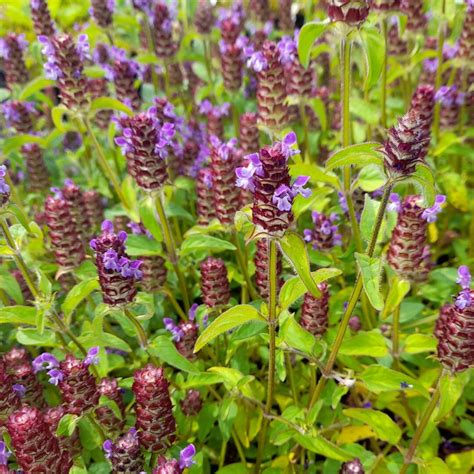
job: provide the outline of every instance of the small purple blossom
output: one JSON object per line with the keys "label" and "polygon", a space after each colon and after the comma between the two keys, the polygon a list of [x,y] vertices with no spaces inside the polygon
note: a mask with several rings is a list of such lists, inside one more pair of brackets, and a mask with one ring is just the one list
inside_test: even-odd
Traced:
{"label": "small purple blossom", "polygon": [[7,445],[4,441],[0,441],[0,465],[6,466],[8,463],[8,459],[11,455],[12,453],[7,449]]}
{"label": "small purple blossom", "polygon": [[459,106],[463,105],[464,101],[465,95],[464,93],[458,92],[458,89],[456,85],[451,86],[443,86],[436,92],[435,97],[435,101],[440,103],[446,107],[452,107],[456,105]]}
{"label": "small purple blossom", "polygon": [[438,59],[436,58],[428,58],[423,61],[423,70],[430,74],[435,74],[438,68]]}
{"label": "small purple blossom", "polygon": [[340,206],[344,213],[348,213],[349,209],[348,208],[347,200],[343,192],[339,191],[338,194],[338,198]]}
{"label": "small purple blossom", "polygon": [[399,212],[401,208],[401,200],[399,194],[395,193],[391,193],[389,198],[391,202],[387,205],[387,209],[388,211],[392,211]]}
{"label": "small purple blossom", "polygon": [[464,289],[459,293],[457,297],[456,296],[455,304],[458,308],[462,310],[471,305],[472,301],[470,289]]}
{"label": "small purple blossom", "polygon": [[32,364],[34,372],[36,373],[40,371],[47,370],[59,367],[59,362],[55,356],[49,353],[45,352],[40,355],[33,360]]}
{"label": "small purple blossom", "polygon": [[189,468],[196,462],[193,459],[196,453],[196,450],[194,444],[190,444],[182,450],[180,451],[179,464],[180,469]]}
{"label": "small purple blossom", "polygon": [[194,303],[190,308],[188,312],[189,321],[193,321],[197,318],[196,317],[197,310],[199,306],[197,303]]}
{"label": "small purple blossom", "polygon": [[446,196],[442,195],[437,195],[435,199],[435,204],[431,207],[424,210],[422,214],[422,218],[425,219],[428,223],[432,223],[436,221],[437,220],[437,216],[442,210],[442,206],[446,201]]}
{"label": "small purple blossom", "polygon": [[99,363],[99,346],[95,346],[90,349],[87,353],[87,355],[84,360],[84,364],[87,365],[98,365]]}
{"label": "small purple blossom", "polygon": [[48,381],[52,384],[57,386],[59,382],[63,380],[64,376],[63,372],[59,369],[53,368],[47,372],[48,376],[50,377]]}
{"label": "small purple blossom", "polygon": [[112,453],[113,444],[112,440],[108,439],[103,443],[102,447],[105,454],[105,456],[108,460],[111,457]]}
{"label": "small purple blossom", "polygon": [[20,399],[24,397],[26,393],[26,388],[24,385],[20,384],[14,384],[12,387],[13,390],[17,396]]}
{"label": "small purple blossom", "polygon": [[284,36],[278,43],[278,48],[280,55],[280,61],[284,67],[292,63],[295,58],[297,54],[297,45],[294,39],[288,36]]}
{"label": "small purple blossom", "polygon": [[455,281],[464,289],[469,289],[471,284],[472,278],[469,269],[466,265],[463,265],[458,268],[458,279]]}
{"label": "small purple blossom", "polygon": [[244,49],[244,53],[247,58],[246,64],[248,68],[253,70],[253,71],[258,73],[264,71],[268,68],[268,63],[265,57],[261,51],[254,51],[252,47],[248,47]]}
{"label": "small purple blossom", "polygon": [[293,148],[293,145],[297,144],[297,137],[295,133],[293,132],[289,132],[283,139],[281,143],[282,152],[284,156],[285,156],[287,160],[292,156],[300,153],[300,150]]}
{"label": "small purple blossom", "polygon": [[7,169],[5,165],[1,165],[0,168],[0,194],[8,194],[10,191],[10,186],[6,183],[5,179],[4,179],[7,173]]}
{"label": "small purple blossom", "polygon": [[304,188],[308,182],[310,178],[309,176],[299,176],[295,181],[293,184],[291,189],[294,197],[299,194],[305,198],[307,198],[311,195],[312,191],[308,188]]}
{"label": "small purple blossom", "polygon": [[287,212],[291,211],[292,204],[293,200],[293,196],[291,188],[283,184],[276,189],[272,199],[272,202],[276,205],[279,210],[283,212]]}
{"label": "small purple blossom", "polygon": [[173,341],[179,342],[184,335],[183,331],[177,326],[171,318],[163,318],[163,322],[165,326],[166,330],[167,330],[171,333],[173,337],[172,336]]}

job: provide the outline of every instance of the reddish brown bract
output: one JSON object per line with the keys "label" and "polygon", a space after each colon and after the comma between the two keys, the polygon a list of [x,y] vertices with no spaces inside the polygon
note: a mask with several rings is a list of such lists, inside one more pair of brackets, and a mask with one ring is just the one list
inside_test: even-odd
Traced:
{"label": "reddish brown bract", "polygon": [[230,288],[227,276],[227,269],[224,261],[221,259],[209,257],[200,265],[201,273],[201,285],[202,299],[207,306],[212,307],[228,304],[230,297]]}

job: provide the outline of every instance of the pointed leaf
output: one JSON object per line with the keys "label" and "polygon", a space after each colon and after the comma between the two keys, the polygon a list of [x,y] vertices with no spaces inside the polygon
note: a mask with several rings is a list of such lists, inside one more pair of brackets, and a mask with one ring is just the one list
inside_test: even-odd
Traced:
{"label": "pointed leaf", "polygon": [[380,311],[383,309],[384,304],[380,289],[380,281],[382,265],[382,262],[380,258],[373,257],[369,257],[363,254],[355,253],[355,256],[359,267],[364,288],[368,298],[374,308]]}
{"label": "pointed leaf", "polygon": [[317,22],[315,21],[306,23],[302,28],[299,34],[298,41],[298,53],[301,64],[306,68],[308,65],[310,60],[311,50],[314,43],[324,32],[328,26],[328,22]]}
{"label": "pointed leaf", "polygon": [[326,169],[331,170],[335,168],[349,165],[362,166],[360,167],[370,164],[375,164],[383,166],[383,155],[377,150],[381,147],[380,143],[371,142],[348,146],[338,151],[329,158],[326,163]]}

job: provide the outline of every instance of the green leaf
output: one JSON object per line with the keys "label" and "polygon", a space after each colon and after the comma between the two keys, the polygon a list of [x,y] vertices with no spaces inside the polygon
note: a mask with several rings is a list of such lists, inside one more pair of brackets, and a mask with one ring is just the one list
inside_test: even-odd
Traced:
{"label": "green leaf", "polygon": [[102,442],[101,435],[87,417],[80,419],[78,423],[79,429],[80,440],[83,447],[89,450],[93,450],[101,446]]}
{"label": "green leaf", "polygon": [[360,230],[362,238],[367,242],[370,240],[376,220],[377,215],[380,204],[378,201],[371,199],[369,195],[365,193],[365,202],[360,221]]}
{"label": "green leaf", "polygon": [[363,422],[371,427],[380,439],[388,442],[393,445],[397,444],[400,439],[402,432],[398,425],[385,413],[371,409],[361,408],[351,408],[343,410],[344,414],[349,417]]}
{"label": "green leaf", "polygon": [[127,106],[121,102],[117,99],[109,97],[100,97],[93,100],[90,108],[91,112],[97,112],[101,110],[110,110],[119,111],[125,113],[128,117],[133,116],[133,111]]}
{"label": "green leaf", "polygon": [[434,205],[436,192],[435,187],[434,178],[432,170],[427,166],[423,164],[418,164],[416,167],[416,171],[410,176],[410,180],[414,182],[417,186],[424,199],[426,206],[430,206]]}
{"label": "green leaf", "polygon": [[363,49],[365,53],[367,67],[366,88],[370,89],[376,85],[382,72],[385,54],[385,41],[379,29],[372,27],[364,27],[360,32]]}
{"label": "green leaf", "polygon": [[339,351],[340,354],[345,355],[361,356],[363,355],[375,357],[384,357],[388,352],[385,339],[381,333],[377,330],[374,330],[369,332],[360,331],[356,334],[344,340]]}
{"label": "green leaf", "polygon": [[4,307],[0,308],[0,324],[25,324],[33,326],[36,324],[36,308],[29,306],[11,306],[9,307]]}
{"label": "green leaf", "polygon": [[301,279],[307,289],[312,295],[316,297],[320,296],[320,292],[314,279],[310,271],[310,264],[306,245],[302,238],[298,234],[291,232],[287,232],[279,241],[282,252],[292,265],[295,271]]}
{"label": "green leaf", "polygon": [[157,242],[163,242],[163,234],[154,209],[154,204],[151,198],[143,201],[140,206],[139,211],[140,220],[148,231],[150,232]]}
{"label": "green leaf", "polygon": [[338,151],[331,156],[326,163],[326,169],[331,170],[338,167],[353,165],[362,167],[371,164],[383,166],[383,155],[377,150],[381,147],[380,143],[372,142],[365,143],[349,146]]}
{"label": "green leaf", "polygon": [[[286,309],[307,292],[307,289],[300,276],[295,276],[286,281],[280,291],[279,298],[279,304],[282,309]],[[342,274],[341,270],[334,268],[323,268],[311,273],[312,278],[316,285]]]}
{"label": "green leaf", "polygon": [[293,315],[289,315],[280,328],[279,335],[283,340],[289,346],[310,355],[313,355],[313,350],[316,340],[313,335],[301,327],[301,325],[296,322]]}
{"label": "green leaf", "polygon": [[63,105],[59,105],[54,107],[51,111],[51,117],[54,124],[57,129],[62,132],[66,132],[71,129],[70,123],[64,120],[64,115],[68,115],[68,109]]}
{"label": "green leaf", "polygon": [[45,330],[41,332],[34,328],[19,328],[16,334],[16,338],[19,343],[24,345],[28,345],[49,347],[53,347],[57,346],[55,333],[50,330]]}
{"label": "green leaf", "polygon": [[144,235],[132,235],[134,234],[128,236],[126,245],[127,247],[127,254],[130,256],[152,256],[161,255],[162,251],[161,245],[155,240],[151,239]]}
{"label": "green leaf", "polygon": [[15,277],[6,271],[2,269],[0,272],[0,288],[4,290],[7,294],[9,296],[13,299],[16,304],[23,304],[24,300],[22,292],[20,287]]}
{"label": "green leaf", "polygon": [[377,257],[369,257],[359,253],[354,253],[360,270],[364,288],[369,300],[374,308],[379,311],[382,310],[384,305],[382,296],[380,292],[380,280],[382,265],[381,259]]}
{"label": "green leaf", "polygon": [[314,43],[324,32],[328,26],[328,22],[309,22],[304,25],[300,31],[298,41],[298,53],[301,64],[306,68],[307,68],[310,60],[311,50]]}
{"label": "green leaf", "polygon": [[250,321],[264,321],[264,319],[257,310],[257,309],[249,305],[238,305],[226,311],[217,318],[205,329],[196,342],[194,352],[197,352],[214,339],[223,333]]}
{"label": "green leaf", "polygon": [[404,298],[408,293],[410,289],[410,283],[405,280],[400,280],[398,276],[395,276],[392,280],[390,286],[383,311],[381,314],[381,319],[385,319],[400,305]]}
{"label": "green leaf", "polygon": [[348,461],[353,459],[353,455],[347,451],[335,445],[320,435],[313,435],[300,433],[298,432],[294,437],[295,441],[307,450],[321,455],[327,458],[343,462]]}
{"label": "green leaf", "polygon": [[412,354],[427,352],[435,352],[437,345],[437,339],[433,335],[427,334],[411,334],[406,338],[404,346],[404,352]]}
{"label": "green leaf", "polygon": [[77,425],[80,419],[77,415],[69,414],[65,414],[60,420],[57,427],[56,432],[56,436],[71,436],[76,428]]}
{"label": "green leaf", "polygon": [[3,147],[3,151],[5,155],[7,155],[14,151],[18,150],[22,145],[29,143],[37,143],[40,147],[44,147],[45,143],[44,138],[38,136],[25,134],[20,134],[8,138],[4,140]]}
{"label": "green leaf", "polygon": [[27,84],[22,91],[19,96],[19,100],[25,101],[32,96],[37,92],[42,90],[48,87],[55,85],[55,81],[41,76],[34,79]]}
{"label": "green leaf", "polygon": [[150,345],[149,348],[150,353],[166,363],[178,369],[186,372],[197,373],[199,372],[191,362],[179,353],[172,341],[166,336],[157,336]]}
{"label": "green leaf", "polygon": [[316,98],[310,100],[310,103],[313,110],[316,114],[319,120],[321,129],[324,131],[327,129],[327,117],[326,106],[323,101],[322,99],[316,97]]}
{"label": "green leaf", "polygon": [[402,373],[382,366],[374,365],[368,367],[365,371],[360,374],[359,379],[363,381],[369,390],[375,393],[380,393],[385,391],[402,390],[402,384],[408,384],[413,386],[413,389],[417,391],[426,398],[430,397],[428,390],[418,381]]}
{"label": "green leaf", "polygon": [[182,256],[190,254],[196,251],[200,251],[205,250],[210,253],[215,252],[221,252],[229,250],[233,251],[237,250],[236,249],[235,245],[228,241],[211,236],[202,234],[193,234],[186,237],[181,246],[180,253]]}
{"label": "green leaf", "polygon": [[99,283],[96,277],[82,281],[73,287],[68,293],[62,305],[62,311],[66,317],[73,313],[77,306],[94,291],[100,287]]}
{"label": "green leaf", "polygon": [[438,412],[435,419],[438,421],[445,417],[456,405],[463,393],[465,386],[469,379],[469,375],[466,372],[455,375],[448,374],[442,377],[440,381],[440,399]]}

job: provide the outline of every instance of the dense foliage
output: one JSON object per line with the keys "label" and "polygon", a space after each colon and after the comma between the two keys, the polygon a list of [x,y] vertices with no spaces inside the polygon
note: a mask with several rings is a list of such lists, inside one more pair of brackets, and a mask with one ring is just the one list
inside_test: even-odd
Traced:
{"label": "dense foliage", "polygon": [[474,0],[331,0],[323,1],[255,0],[228,2],[201,0],[5,0],[0,21],[0,70],[1,74],[0,160],[0,472],[51,473],[280,473],[469,474],[474,464],[473,439],[474,292],[470,272],[474,263]]}

